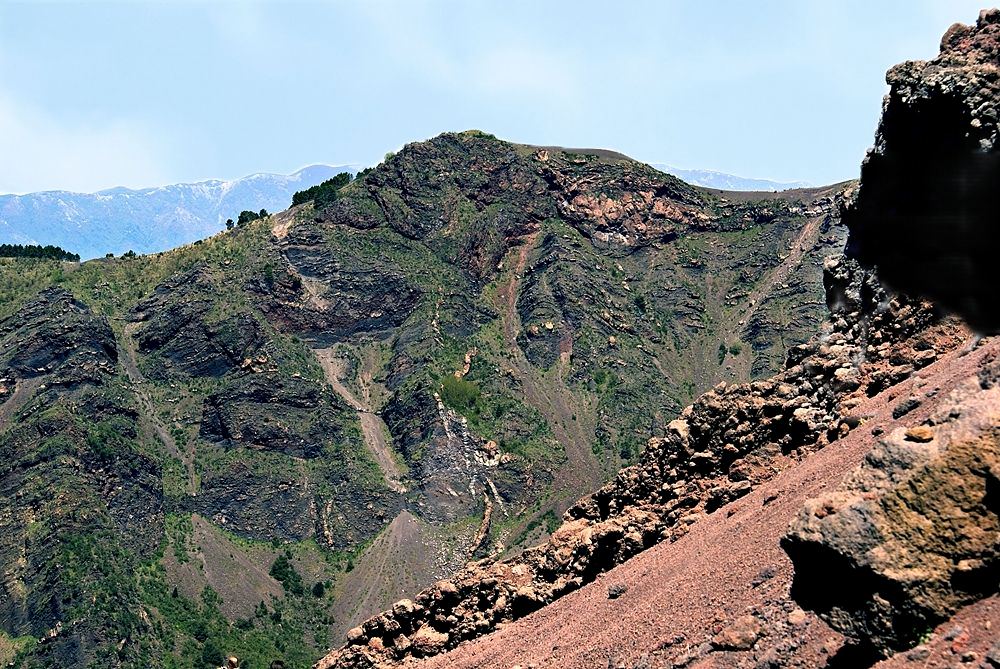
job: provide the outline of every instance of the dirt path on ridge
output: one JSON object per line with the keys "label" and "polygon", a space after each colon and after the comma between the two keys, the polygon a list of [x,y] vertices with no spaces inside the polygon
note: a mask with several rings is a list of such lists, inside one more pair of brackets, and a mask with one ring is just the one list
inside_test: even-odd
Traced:
{"label": "dirt path on ridge", "polygon": [[[601,467],[592,451],[591,445],[595,437],[592,408],[582,403],[564,383],[569,355],[561,355],[558,369],[559,381],[546,383],[540,371],[529,362],[517,342],[517,335],[522,326],[516,304],[522,278],[530,254],[540,233],[536,232],[525,237],[521,246],[514,251],[517,255],[509,280],[500,284],[497,294],[505,346],[511,368],[524,394],[525,401],[541,413],[551,428],[555,437],[566,451],[567,461],[556,474],[573,498],[596,489],[602,484]],[[571,348],[571,337],[565,346]]]}
{"label": "dirt path on ridge", "polygon": [[196,495],[198,484],[194,463],[193,447],[186,452],[182,452],[170,432],[159,418],[145,387],[148,382],[137,366],[137,355],[133,337],[138,325],[130,322],[123,329],[121,362],[126,373],[133,385],[142,410],[140,422],[147,434],[155,434],[169,453],[183,464],[186,474],[186,492],[191,496]]}
{"label": "dirt path on ridge", "polygon": [[325,378],[330,385],[351,407],[357,411],[365,444],[374,459],[382,471],[384,479],[392,490],[402,493],[407,491],[402,482],[403,473],[396,459],[390,443],[389,431],[381,417],[373,409],[371,398],[372,372],[366,364],[357,377],[363,398],[359,399],[344,383],[343,378],[346,373],[344,361],[337,354],[336,347],[321,349],[313,349],[317,359],[323,369]]}
{"label": "dirt path on ridge", "polygon": [[[787,257],[767,273],[758,285],[748,294],[743,310],[729,318],[725,327],[720,333],[721,341],[728,343],[739,340],[739,334],[744,326],[756,313],[768,296],[772,294],[776,286],[784,283],[792,272],[800,266],[807,252],[814,248],[818,242],[821,226],[826,214],[809,218],[792,243]],[[752,356],[743,356],[737,359],[741,361],[737,368],[737,379],[749,381]],[[729,358],[731,365],[733,359]]]}

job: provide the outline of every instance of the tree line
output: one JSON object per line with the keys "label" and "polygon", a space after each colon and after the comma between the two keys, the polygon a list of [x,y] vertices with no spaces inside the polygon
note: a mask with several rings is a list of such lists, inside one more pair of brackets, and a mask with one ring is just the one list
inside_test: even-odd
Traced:
{"label": "tree line", "polygon": [[353,180],[353,176],[347,172],[341,172],[330,179],[304,190],[294,193],[292,200],[292,207],[312,200],[317,209],[326,204],[336,201],[339,197],[339,191],[345,186]]}
{"label": "tree line", "polygon": [[27,258],[52,259],[58,260],[79,262],[80,258],[79,254],[69,252],[59,247],[52,245],[32,245],[10,244],[0,244],[0,257]]}
{"label": "tree line", "polygon": [[242,227],[253,221],[268,217],[270,213],[265,209],[262,208],[259,212],[255,212],[247,210],[242,211],[235,222],[231,218],[226,220],[226,228],[230,230],[236,227]]}

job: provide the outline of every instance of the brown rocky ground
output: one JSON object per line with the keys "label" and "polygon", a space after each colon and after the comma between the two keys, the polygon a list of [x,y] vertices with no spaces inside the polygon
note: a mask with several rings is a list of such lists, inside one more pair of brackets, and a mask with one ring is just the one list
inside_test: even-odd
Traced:
{"label": "brown rocky ground", "polygon": [[[658,545],[606,573],[589,585],[518,621],[500,626],[493,634],[462,645],[454,651],[412,665],[431,667],[557,667],[566,669],[600,667],[860,667],[872,664],[846,650],[843,638],[810,613],[800,610],[788,595],[794,570],[778,543],[790,521],[806,500],[832,489],[861,462],[877,441],[872,432],[898,425],[892,411],[902,396],[921,395],[924,402],[905,417],[904,423],[916,425],[928,417],[956,386],[975,376],[984,359],[1000,351],[1000,341],[987,340],[971,353],[956,349],[912,378],[861,403],[856,411],[868,417],[859,429],[813,454],[723,510],[699,518],[677,542]],[[996,666],[985,663],[1000,629],[1000,600],[995,596],[964,608],[954,619],[933,631],[925,645],[881,663],[880,667],[923,666]],[[608,595],[624,586],[624,593],[613,598]]]}

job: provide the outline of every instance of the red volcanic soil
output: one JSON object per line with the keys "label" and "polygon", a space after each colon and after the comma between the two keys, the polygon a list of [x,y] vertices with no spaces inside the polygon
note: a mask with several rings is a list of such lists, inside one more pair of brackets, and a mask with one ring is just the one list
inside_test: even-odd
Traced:
{"label": "red volcanic soil", "polygon": [[[425,668],[470,668],[557,667],[563,669],[688,667],[692,669],[811,667],[862,669],[873,664],[844,645],[844,639],[814,615],[799,610],[789,596],[793,568],[778,542],[804,500],[837,487],[847,473],[857,466],[874,444],[873,429],[919,424],[958,382],[975,373],[985,355],[1000,350],[1000,340],[988,339],[970,352],[953,351],[906,381],[866,401],[855,412],[866,420],[848,435],[804,459],[742,499],[698,520],[685,537],[642,553],[579,590],[521,620],[500,626],[496,632],[429,660],[407,662],[405,666]],[[880,663],[878,667],[993,667],[985,658],[1000,637],[1000,597],[993,597],[968,607],[935,631],[925,645]],[[911,395],[921,398],[923,405],[894,422],[891,408]],[[609,598],[610,586],[627,588],[619,597]]]}

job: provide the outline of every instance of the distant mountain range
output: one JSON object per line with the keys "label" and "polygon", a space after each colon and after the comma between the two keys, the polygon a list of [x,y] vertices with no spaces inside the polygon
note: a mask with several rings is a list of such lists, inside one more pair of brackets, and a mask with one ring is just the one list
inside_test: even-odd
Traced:
{"label": "distant mountain range", "polygon": [[803,181],[781,182],[764,179],[747,178],[709,170],[689,169],[684,169],[661,163],[650,163],[650,165],[658,170],[677,177],[693,185],[716,189],[736,191],[780,191],[797,188],[808,188],[811,184]]}
{"label": "distant mountain range", "polygon": [[83,259],[101,257],[108,253],[121,254],[130,250],[140,253],[158,252],[210,236],[223,229],[227,218],[235,219],[243,209],[277,211],[286,209],[290,204],[293,193],[317,184],[342,171],[357,172],[359,165],[312,165],[289,175],[259,173],[233,180],[213,180],[140,189],[115,188],[88,194],[63,191],[49,191],[18,195],[0,195],[0,243],[53,244],[80,254]]}
{"label": "distant mountain range", "polygon": [[[166,250],[210,236],[223,229],[227,218],[235,219],[242,210],[282,211],[289,206],[294,192],[316,185],[342,171],[358,172],[359,165],[312,165],[289,175],[260,173],[233,180],[213,180],[140,189],[115,188],[89,194],[64,191],[48,191],[19,195],[0,195],[0,243],[56,245],[79,254],[84,260],[109,254],[119,255],[130,250],[143,254]],[[697,186],[740,191],[775,191],[808,186],[805,182],[781,182],[740,177],[707,170],[688,170],[654,162],[655,168]]]}

